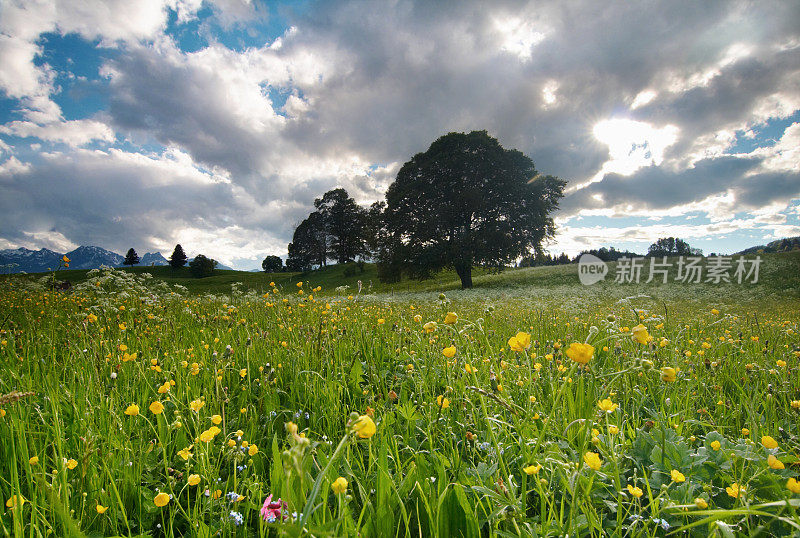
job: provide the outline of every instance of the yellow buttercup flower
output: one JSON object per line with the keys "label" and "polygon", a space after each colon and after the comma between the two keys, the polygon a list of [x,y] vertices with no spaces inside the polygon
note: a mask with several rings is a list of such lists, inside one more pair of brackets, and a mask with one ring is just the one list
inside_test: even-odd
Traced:
{"label": "yellow buttercup flower", "polygon": [[694,500],[696,507],[700,509],[704,509],[708,508],[708,504],[706,500],[701,497],[699,497]]}
{"label": "yellow buttercup flower", "polygon": [[347,490],[348,482],[345,478],[340,476],[331,484],[332,491],[336,494],[342,494]]}
{"label": "yellow buttercup flower", "polygon": [[677,369],[670,367],[661,367],[661,377],[662,381],[671,383],[676,381],[677,373]]}
{"label": "yellow buttercup flower", "polygon": [[740,494],[745,491],[745,487],[741,486],[737,483],[733,483],[730,487],[726,487],[726,491],[729,496],[733,498],[738,498]]}
{"label": "yellow buttercup flower", "polygon": [[523,470],[527,475],[531,475],[538,474],[542,467],[539,463],[535,465],[530,465],[523,468]]}
{"label": "yellow buttercup flower", "polygon": [[189,404],[192,411],[196,412],[196,413],[200,411],[201,408],[205,405],[204,401],[198,398],[194,400]]}
{"label": "yellow buttercup flower", "polygon": [[221,423],[222,422],[222,418],[220,415],[216,414],[211,417],[212,424],[217,425]]}
{"label": "yellow buttercup flower", "polygon": [[682,473],[678,471],[673,469],[671,472],[671,478],[674,482],[679,483],[681,483],[685,481],[685,477]]}
{"label": "yellow buttercup flower", "polygon": [[76,468],[78,464],[78,462],[74,459],[69,459],[66,463],[66,467],[70,470],[72,470]]}
{"label": "yellow buttercup flower", "polygon": [[642,497],[643,493],[643,492],[640,488],[629,484],[628,486],[627,484],[627,489],[630,494],[638,499],[638,498]]}
{"label": "yellow buttercup flower", "polygon": [[23,496],[19,495],[14,495],[8,499],[5,504],[7,508],[12,508],[12,509],[18,505],[21,506],[27,501]]}
{"label": "yellow buttercup flower", "polygon": [[762,446],[763,446],[768,449],[774,449],[778,447],[778,444],[776,440],[770,436],[762,436],[761,441]]}
{"label": "yellow buttercup flower", "polygon": [[578,364],[585,364],[589,362],[593,356],[594,352],[594,347],[588,344],[582,343],[572,343],[566,351],[566,356]]}
{"label": "yellow buttercup flower", "polygon": [[518,332],[516,336],[512,337],[508,340],[508,344],[511,349],[516,352],[523,352],[530,348],[531,342],[531,338],[530,334],[523,332]]}
{"label": "yellow buttercup flower", "polygon": [[456,347],[452,345],[442,350],[443,355],[449,359],[454,357],[456,353]]}
{"label": "yellow buttercup flower", "polygon": [[257,454],[258,453],[258,449],[257,445],[253,444],[254,445],[250,445],[248,449],[248,454],[249,456],[253,456]]}
{"label": "yellow buttercup flower", "polygon": [[170,500],[170,496],[167,494],[162,492],[162,493],[157,494],[154,499],[154,504],[159,507],[163,507],[167,505],[168,504]]}
{"label": "yellow buttercup flower", "polygon": [[96,511],[98,514],[102,514],[106,512],[108,509],[109,508],[98,503],[97,505],[96,503]]}
{"label": "yellow buttercup flower", "polygon": [[444,396],[440,395],[437,398],[437,406],[443,409],[445,409],[449,408],[450,403],[448,399],[443,397]]}
{"label": "yellow buttercup flower", "polygon": [[29,464],[32,466],[37,465],[39,461],[39,460],[38,456],[34,456],[29,459]]}
{"label": "yellow buttercup flower", "polygon": [[716,440],[710,443],[711,448],[715,451],[721,450],[720,449],[721,445],[720,441]]}
{"label": "yellow buttercup flower", "polygon": [[791,491],[791,492],[796,494],[800,494],[800,481],[799,481],[794,478],[789,478],[786,484],[786,488]]}
{"label": "yellow buttercup flower", "polygon": [[770,454],[767,459],[768,466],[774,470],[781,470],[785,468],[785,466],[783,462],[779,460],[776,456]]}
{"label": "yellow buttercup flower", "polygon": [[599,470],[602,464],[602,460],[597,453],[589,451],[584,454],[583,458],[585,463],[591,468],[596,471]]}
{"label": "yellow buttercup flower", "polygon": [[201,479],[200,475],[198,474],[190,474],[188,478],[188,483],[190,486],[194,486],[200,483]]}
{"label": "yellow buttercup flower", "polygon": [[158,415],[164,412],[164,406],[159,401],[155,401],[150,404],[149,409],[153,414]]}
{"label": "yellow buttercup flower", "polygon": [[426,333],[431,333],[435,331],[437,327],[437,323],[433,321],[429,321],[423,325],[423,328]]}
{"label": "yellow buttercup flower", "polygon": [[646,344],[652,340],[652,336],[648,332],[647,327],[640,323],[631,330],[631,339],[636,342],[640,344]]}
{"label": "yellow buttercup flower", "polygon": [[361,415],[352,425],[354,431],[358,437],[364,439],[371,438],[376,432],[376,425],[370,417],[366,415]]}
{"label": "yellow buttercup flower", "polygon": [[598,402],[598,406],[603,412],[610,413],[614,411],[619,407],[618,404],[612,402],[610,398],[605,399]]}
{"label": "yellow buttercup flower", "polygon": [[139,407],[135,404],[131,404],[125,409],[124,413],[127,415],[132,416],[136,416],[138,415],[140,411]]}
{"label": "yellow buttercup flower", "polygon": [[454,324],[456,323],[458,319],[458,315],[456,313],[452,312],[448,312],[444,319],[444,323],[449,325],[450,324]]}

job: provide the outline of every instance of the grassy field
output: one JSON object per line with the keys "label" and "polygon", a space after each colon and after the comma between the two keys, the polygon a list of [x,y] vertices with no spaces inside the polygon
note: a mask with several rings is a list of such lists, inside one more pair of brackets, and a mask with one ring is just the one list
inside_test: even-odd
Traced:
{"label": "grassy field", "polygon": [[606,281],[587,288],[578,284],[577,265],[526,269],[476,276],[476,289],[461,291],[452,273],[428,281],[379,286],[373,268],[345,279],[339,266],[304,275],[225,272],[199,281],[165,268],[58,273],[77,284],[70,292],[55,292],[40,283],[41,276],[0,278],[0,492],[3,498],[0,533],[7,536],[271,536],[275,535],[446,536],[533,536],[798,535],[800,524],[800,336],[800,253],[765,255],[759,284],[613,284],[614,264]]}

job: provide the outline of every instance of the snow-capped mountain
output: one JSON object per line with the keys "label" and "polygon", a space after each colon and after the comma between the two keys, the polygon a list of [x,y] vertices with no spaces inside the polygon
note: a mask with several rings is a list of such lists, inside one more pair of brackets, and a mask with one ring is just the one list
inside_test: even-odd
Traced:
{"label": "snow-capped mountain", "polygon": [[169,261],[159,252],[154,253],[147,253],[142,256],[138,265],[143,266],[165,266],[169,264]]}
{"label": "snow-capped mountain", "polygon": [[124,257],[115,253],[96,246],[81,246],[76,249],[65,254],[70,260],[70,269],[89,269],[98,268],[103,265],[114,267],[119,267],[123,265]]}
{"label": "snow-capped mountain", "polygon": [[24,272],[44,272],[57,268],[63,255],[45,248],[38,250],[31,250],[21,247],[17,249],[0,250],[0,274]]}

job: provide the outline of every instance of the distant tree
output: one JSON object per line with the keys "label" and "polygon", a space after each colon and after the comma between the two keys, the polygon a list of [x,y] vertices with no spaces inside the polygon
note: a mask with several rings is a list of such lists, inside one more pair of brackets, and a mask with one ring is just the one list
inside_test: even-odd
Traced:
{"label": "distant tree", "polygon": [[385,262],[392,266],[400,265],[412,276],[424,278],[445,267],[453,267],[461,279],[462,288],[472,288],[472,266],[477,265],[497,265],[509,264],[534,249],[540,248],[543,241],[555,235],[555,225],[549,214],[557,208],[566,182],[553,176],[538,176],[532,160],[519,151],[505,149],[485,131],[474,131],[470,133],[450,133],[436,140],[425,153],[417,154],[400,169],[395,181],[387,191],[386,221],[390,239]]}
{"label": "distant tree", "polygon": [[363,233],[367,256],[372,259],[377,259],[382,247],[386,242],[389,236],[386,224],[385,217],[386,201],[378,201],[373,203],[365,213],[364,228],[364,233]]}
{"label": "distant tree", "polygon": [[280,272],[283,268],[283,263],[282,259],[278,256],[274,255],[268,255],[262,262],[262,267],[263,271],[267,273],[271,273]]}
{"label": "distant tree", "polygon": [[214,270],[218,264],[218,262],[199,253],[189,264],[190,271],[195,278],[201,278],[213,275]]}
{"label": "distant tree", "polygon": [[314,265],[326,266],[328,247],[328,239],[322,214],[315,210],[299,224],[294,231],[292,242],[288,246],[287,267],[294,271],[304,271],[309,269]]}
{"label": "distant tree", "polygon": [[343,188],[338,188],[326,192],[322,197],[315,200],[314,204],[317,211],[321,214],[327,240],[328,256],[334,259],[339,263],[346,263],[366,254],[366,248],[364,234],[367,214]]}
{"label": "distant tree", "polygon": [[677,256],[700,255],[703,251],[693,248],[686,242],[681,239],[672,237],[658,239],[655,243],[651,244],[648,250],[647,256],[651,257],[656,256]]}
{"label": "distant tree", "polygon": [[131,266],[139,263],[140,261],[139,256],[133,248],[130,248],[126,255],[124,262],[123,260],[123,265],[127,265]]}
{"label": "distant tree", "polygon": [[169,260],[169,263],[171,267],[176,269],[184,266],[187,262],[187,257],[181,245],[177,244]]}

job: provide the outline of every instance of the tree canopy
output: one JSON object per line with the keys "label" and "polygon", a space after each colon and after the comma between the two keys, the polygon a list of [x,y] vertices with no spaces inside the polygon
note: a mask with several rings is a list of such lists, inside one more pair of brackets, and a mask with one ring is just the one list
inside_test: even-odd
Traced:
{"label": "tree canopy", "polygon": [[122,265],[129,265],[131,266],[139,263],[140,259],[138,255],[134,249],[130,248],[126,255]]}
{"label": "tree canopy", "polygon": [[200,254],[199,253],[188,265],[193,276],[200,278],[211,276],[218,263],[217,261]]}
{"label": "tree canopy", "polygon": [[278,256],[274,255],[268,255],[262,262],[262,270],[267,273],[271,273],[280,272],[283,268],[283,263],[282,259]]}
{"label": "tree canopy", "polygon": [[647,256],[677,256],[700,255],[702,251],[692,247],[686,242],[681,239],[672,237],[659,239],[649,247]]}
{"label": "tree canopy", "polygon": [[383,262],[402,266],[412,276],[423,278],[445,267],[453,267],[461,279],[463,288],[472,287],[471,270],[475,264],[492,265],[508,264],[532,251],[541,250],[542,242],[555,234],[555,225],[549,214],[557,208],[566,182],[556,177],[538,175],[531,159],[519,151],[505,149],[484,130],[467,133],[450,133],[437,139],[426,152],[417,154],[401,168],[394,183],[387,189],[385,219],[389,237]]}
{"label": "tree canopy", "polygon": [[176,269],[184,266],[187,262],[187,257],[181,245],[177,244],[169,260],[169,263],[171,267]]}

